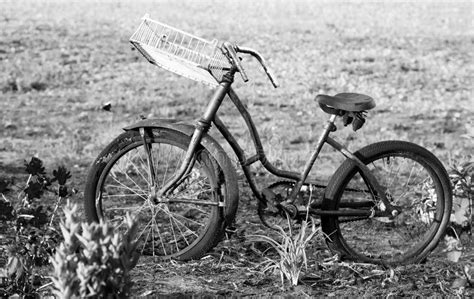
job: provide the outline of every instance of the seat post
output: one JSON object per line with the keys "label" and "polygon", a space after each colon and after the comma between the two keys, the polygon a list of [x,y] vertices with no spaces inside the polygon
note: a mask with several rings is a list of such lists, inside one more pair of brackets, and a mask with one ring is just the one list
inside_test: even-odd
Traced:
{"label": "seat post", "polygon": [[336,127],[334,123],[337,117],[338,116],[333,114],[330,117],[324,129],[317,142],[315,151],[312,154],[310,158],[306,163],[300,177],[287,201],[288,203],[292,203],[296,198],[296,196],[304,183],[318,156],[326,140],[330,133],[336,131]]}

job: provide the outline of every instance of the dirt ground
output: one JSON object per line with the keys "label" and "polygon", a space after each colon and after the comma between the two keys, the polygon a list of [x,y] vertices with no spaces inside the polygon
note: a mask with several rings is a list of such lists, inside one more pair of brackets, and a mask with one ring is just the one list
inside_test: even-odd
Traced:
{"label": "dirt ground", "polygon": [[183,298],[274,297],[286,298],[323,296],[328,297],[427,297],[474,296],[474,289],[463,283],[463,265],[474,259],[473,239],[466,234],[463,238],[463,243],[467,249],[459,263],[454,263],[447,260],[443,245],[433,252],[423,264],[385,268],[381,266],[337,260],[327,248],[321,238],[316,238],[307,249],[308,261],[308,268],[304,270],[298,286],[290,287],[287,283],[283,287],[278,273],[262,273],[263,263],[267,258],[277,259],[276,254],[263,242],[249,242],[248,233],[268,235],[272,233],[260,223],[250,202],[243,207],[246,217],[237,222],[237,233],[230,239],[224,240],[210,253],[200,260],[187,262],[153,262],[153,257],[142,257],[133,274],[135,294],[157,296],[163,298]]}

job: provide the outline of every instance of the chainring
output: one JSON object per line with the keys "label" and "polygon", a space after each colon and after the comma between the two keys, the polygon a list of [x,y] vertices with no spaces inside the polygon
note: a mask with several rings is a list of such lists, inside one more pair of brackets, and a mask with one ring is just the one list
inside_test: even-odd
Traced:
{"label": "chainring", "polygon": [[[298,217],[294,219],[289,219],[286,212],[284,210],[279,204],[287,199],[290,195],[294,187],[295,183],[291,181],[277,181],[266,188],[270,190],[275,194],[274,198],[269,201],[266,197],[258,203],[258,214],[261,221],[264,225],[272,229],[278,230],[279,228],[297,225],[303,221],[309,219],[319,224],[319,220],[309,215],[305,217]],[[294,204],[297,207],[302,207],[306,208],[308,204],[312,204],[317,201],[317,197],[322,198],[319,193],[314,189],[319,188],[325,189],[325,186],[314,184],[304,184],[298,194]]]}

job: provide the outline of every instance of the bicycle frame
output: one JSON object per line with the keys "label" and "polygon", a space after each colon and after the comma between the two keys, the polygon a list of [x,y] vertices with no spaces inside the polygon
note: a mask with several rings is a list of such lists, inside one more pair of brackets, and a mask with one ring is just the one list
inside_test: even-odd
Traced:
{"label": "bicycle frame", "polygon": [[[397,211],[396,207],[391,206],[385,195],[385,190],[371,173],[367,166],[345,147],[330,137],[330,133],[336,130],[335,121],[337,116],[332,114],[316,144],[315,149],[306,163],[301,173],[280,169],[274,166],[267,158],[255,124],[245,106],[231,87],[236,70],[234,67],[226,75],[223,80],[217,88],[202,117],[197,123],[184,159],[176,176],[158,191],[157,196],[164,195],[176,188],[192,167],[194,154],[202,138],[206,134],[213,123],[224,138],[231,147],[238,159],[241,167],[252,191],[258,200],[264,200],[262,192],[257,186],[254,175],[250,172],[250,166],[259,161],[267,171],[279,177],[295,181],[295,186],[286,202],[290,204],[294,202],[298,193],[306,180],[324,144],[328,144],[347,158],[352,160],[359,168],[364,179],[368,181],[373,195],[378,197],[385,204],[379,216],[395,215]],[[255,155],[247,157],[245,152],[223,122],[216,114],[227,94],[245,122],[256,151]],[[314,214],[324,215],[328,214],[335,215],[372,216],[370,211],[366,210],[342,211],[322,211],[318,209],[312,209]]]}

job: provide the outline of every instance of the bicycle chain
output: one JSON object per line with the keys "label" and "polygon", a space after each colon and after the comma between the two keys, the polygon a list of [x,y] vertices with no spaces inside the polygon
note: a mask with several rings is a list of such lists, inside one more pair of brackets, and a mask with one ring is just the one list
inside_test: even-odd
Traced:
{"label": "bicycle chain", "polygon": [[[262,223],[266,226],[272,228],[267,222],[264,218],[265,218],[265,214],[264,216],[263,213],[265,209],[268,204],[268,201],[265,197],[263,200],[258,202],[258,215]],[[268,186],[267,189],[272,189],[279,186],[283,185],[287,185],[288,188],[294,187],[295,183],[294,181],[281,180],[283,181],[278,181]],[[358,218],[352,218],[344,220],[343,223],[354,222],[367,219],[367,217],[360,217]],[[304,186],[309,186],[307,185],[313,186],[317,188],[326,188],[326,185],[308,183],[303,185]],[[364,190],[352,189],[351,187],[350,191],[359,192],[365,192]],[[278,216],[282,218],[283,215]]]}

